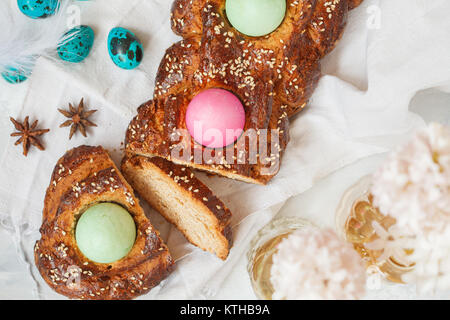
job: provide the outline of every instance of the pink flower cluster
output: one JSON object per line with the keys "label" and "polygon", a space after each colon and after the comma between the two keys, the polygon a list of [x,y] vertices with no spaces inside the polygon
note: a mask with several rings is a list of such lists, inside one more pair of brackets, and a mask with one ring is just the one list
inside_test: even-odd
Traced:
{"label": "pink flower cluster", "polygon": [[394,217],[397,221],[397,225],[411,240],[410,247],[414,249],[414,253],[411,258],[417,264],[413,273],[407,275],[407,280],[417,282],[422,290],[426,291],[443,288],[450,288],[450,129],[435,123],[420,131],[411,141],[390,155],[388,159],[373,176],[373,185],[371,191],[374,197],[374,203],[382,213]]}
{"label": "pink flower cluster", "polygon": [[330,229],[322,230],[313,227],[309,227],[294,232],[278,245],[278,250],[273,257],[273,265],[271,269],[271,282],[274,289],[273,299],[281,300],[318,299],[357,299],[362,297],[365,292],[366,274],[365,269],[359,256],[350,244],[340,240],[334,231]]}

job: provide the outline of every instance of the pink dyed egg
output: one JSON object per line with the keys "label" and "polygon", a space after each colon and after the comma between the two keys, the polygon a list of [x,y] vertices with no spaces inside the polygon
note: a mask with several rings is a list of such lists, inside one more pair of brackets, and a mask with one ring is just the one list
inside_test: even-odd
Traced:
{"label": "pink dyed egg", "polygon": [[229,145],[235,142],[242,134],[245,124],[245,111],[242,103],[236,96],[227,90],[219,89],[208,89],[196,95],[189,104],[186,115],[186,125],[189,132],[196,142],[210,148],[221,148]]}

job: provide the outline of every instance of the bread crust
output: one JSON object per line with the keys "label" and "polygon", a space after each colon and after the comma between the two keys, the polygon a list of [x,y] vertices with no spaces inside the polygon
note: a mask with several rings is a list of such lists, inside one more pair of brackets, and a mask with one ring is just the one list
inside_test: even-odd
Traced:
{"label": "bread crust", "polygon": [[[213,194],[211,190],[195,177],[193,172],[188,168],[178,165],[158,157],[151,158],[142,156],[131,155],[123,159],[121,168],[123,173],[126,178],[140,195],[143,198],[154,208],[170,222],[178,228],[190,242],[205,250],[215,254],[220,258],[226,260],[232,245],[232,235],[230,223],[232,215],[229,209]],[[187,211],[193,206],[197,206],[205,217],[213,223],[208,224],[208,228],[214,235],[214,239],[211,239],[211,249],[203,247],[193,238],[191,233],[184,230],[166,213],[167,209],[162,206],[153,194],[149,193],[148,181],[142,181],[143,173],[151,171],[173,188],[177,188],[188,203]],[[178,212],[181,218],[188,213],[184,212]]]}
{"label": "bread crust", "polygon": [[349,0],[349,8],[350,10],[355,8],[359,6],[363,1],[364,0]]}
{"label": "bread crust", "polygon": [[[34,253],[36,265],[44,280],[57,292],[73,299],[105,300],[120,299],[131,299],[146,293],[168,275],[172,269],[173,262],[168,250],[144,213],[132,189],[118,170],[106,151],[101,147],[81,146],[67,152],[56,164],[45,198],[40,240],[36,242]],[[125,208],[133,217],[137,230],[136,242],[127,256],[120,260],[110,264],[102,264],[91,261],[83,255],[76,244],[75,231],[77,220],[86,209],[93,205],[102,202],[110,202],[118,204]]]}
{"label": "bread crust", "polygon": [[[304,108],[317,85],[320,77],[320,59],[333,49],[342,34],[348,11],[362,1],[356,0],[287,0],[287,13],[284,21],[279,28],[268,36],[256,38],[245,36],[232,27],[226,18],[225,0],[175,0],[172,9],[172,30],[184,39],[168,49],[158,70],[153,100],[142,105],[138,110],[138,114],[131,122],[126,135],[126,152],[147,156],[158,156],[174,162],[251,183],[265,184],[277,174],[278,169],[263,173],[265,168],[273,166],[273,162],[280,162],[288,141],[289,118]],[[189,101],[202,90],[217,87],[232,91],[243,102],[246,114],[245,130],[252,129],[259,132],[264,129],[279,133],[279,141],[273,144],[270,136],[264,143],[258,137],[258,144],[267,143],[268,157],[261,156],[256,163],[251,161],[247,145],[243,155],[232,149],[237,145],[226,148],[223,153],[232,152],[238,161],[231,163],[208,164],[206,160],[200,163],[191,158],[174,156],[172,149],[181,142],[174,132],[178,129],[186,129],[185,116]],[[189,136],[192,155],[198,147],[204,152],[206,148],[198,145]],[[211,150],[212,156],[220,158],[222,151]]]}

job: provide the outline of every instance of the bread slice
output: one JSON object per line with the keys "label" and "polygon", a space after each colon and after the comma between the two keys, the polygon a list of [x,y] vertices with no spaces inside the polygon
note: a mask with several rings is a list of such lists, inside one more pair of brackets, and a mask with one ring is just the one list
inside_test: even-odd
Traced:
{"label": "bread slice", "polygon": [[[44,280],[57,292],[70,298],[96,300],[131,299],[146,293],[166,277],[172,269],[173,261],[167,248],[145,214],[131,188],[111,159],[107,151],[101,147],[81,146],[67,152],[56,164],[45,198],[41,230],[41,238],[35,245],[35,263]],[[122,205],[131,215],[136,223],[137,235],[135,243],[128,255],[118,261],[107,264],[93,262],[83,255],[76,243],[75,232],[77,220],[88,207],[102,202],[110,202]]]}
{"label": "bread slice", "polygon": [[122,165],[122,171],[128,181],[139,194],[154,208],[170,222],[176,226],[191,243],[206,251],[216,254],[221,259],[227,259],[231,245],[231,231],[230,224],[231,214],[229,210],[212,192],[209,188],[196,178],[191,170],[158,157],[151,158],[142,156],[131,155],[124,158]]}

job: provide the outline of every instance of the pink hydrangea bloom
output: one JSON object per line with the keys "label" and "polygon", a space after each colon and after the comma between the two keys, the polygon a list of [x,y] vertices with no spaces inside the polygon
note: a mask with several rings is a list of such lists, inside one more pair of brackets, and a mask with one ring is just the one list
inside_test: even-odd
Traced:
{"label": "pink hydrangea bloom", "polygon": [[438,124],[432,124],[427,128],[422,130],[408,143],[390,155],[388,159],[373,176],[373,184],[371,191],[374,197],[374,203],[382,213],[392,215],[397,221],[397,225],[406,235],[412,239],[411,243],[414,253],[411,258],[416,264],[415,270],[406,276],[405,280],[417,282],[423,290],[427,291],[442,288],[450,288],[450,129]]}
{"label": "pink hydrangea bloom", "polygon": [[285,299],[289,300],[308,299],[357,299],[362,297],[365,292],[366,273],[359,256],[350,244],[340,240],[334,231],[330,229],[325,230],[309,227],[294,232],[280,243],[273,257],[273,265],[271,269],[271,282],[275,291],[272,299]]}

